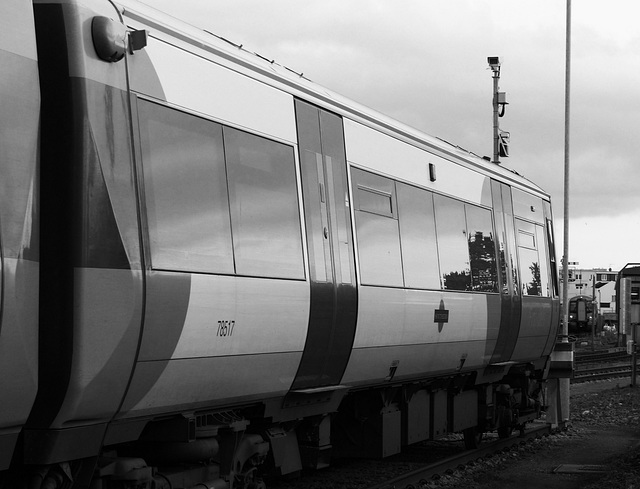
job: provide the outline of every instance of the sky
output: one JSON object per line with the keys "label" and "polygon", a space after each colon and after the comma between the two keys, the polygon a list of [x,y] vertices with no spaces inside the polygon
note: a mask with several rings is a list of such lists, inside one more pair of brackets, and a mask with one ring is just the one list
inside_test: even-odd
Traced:
{"label": "sky", "polygon": [[[508,105],[499,127],[510,134],[510,156],[500,163],[535,182],[552,196],[558,259],[563,256],[564,223],[566,32],[566,0],[223,0],[143,0],[155,8],[195,26],[214,33],[293,70],[319,84],[418,129],[480,155],[493,156],[492,98],[493,81],[486,57],[499,56],[501,61],[500,91],[506,92]],[[577,262],[579,268],[609,268],[616,271],[631,262],[640,262],[640,30],[637,25],[640,3],[636,0],[572,0],[571,5],[571,40],[569,163],[569,262]]]}

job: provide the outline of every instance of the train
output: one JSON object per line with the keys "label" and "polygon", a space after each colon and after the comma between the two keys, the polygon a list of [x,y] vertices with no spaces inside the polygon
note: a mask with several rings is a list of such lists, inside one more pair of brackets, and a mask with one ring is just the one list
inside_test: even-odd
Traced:
{"label": "train", "polygon": [[133,0],[4,0],[0,6],[0,86],[3,108],[0,118],[0,240],[2,264],[0,334],[0,487],[40,489],[209,488],[265,488],[267,477],[326,467],[337,457],[388,457],[405,446],[459,432],[471,448],[489,430],[505,436],[540,416],[560,314],[550,195],[515,172],[396,121],[318,85],[298,73],[213,34],[185,24]]}
{"label": "train", "polygon": [[584,334],[591,333],[595,323],[593,301],[593,296],[578,295],[569,299],[568,333],[573,334]]}

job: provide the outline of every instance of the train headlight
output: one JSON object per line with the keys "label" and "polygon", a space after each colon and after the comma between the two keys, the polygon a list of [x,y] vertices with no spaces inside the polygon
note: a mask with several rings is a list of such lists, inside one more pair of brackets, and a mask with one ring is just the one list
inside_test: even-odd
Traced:
{"label": "train headlight", "polygon": [[101,16],[95,16],[92,21],[92,35],[94,47],[98,56],[105,61],[114,62],[120,61],[126,53],[126,45],[127,31],[126,26],[109,18]]}
{"label": "train headlight", "polygon": [[92,35],[94,47],[97,54],[102,60],[110,62],[118,62],[123,58],[128,50],[130,54],[137,50],[144,48],[147,44],[147,31],[142,30],[138,31],[129,31],[125,25],[121,23],[104,16],[95,16],[92,21]]}

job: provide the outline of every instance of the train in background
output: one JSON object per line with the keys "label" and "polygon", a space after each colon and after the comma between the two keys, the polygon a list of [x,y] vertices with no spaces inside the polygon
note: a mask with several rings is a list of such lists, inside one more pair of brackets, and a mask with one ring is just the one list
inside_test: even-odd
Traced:
{"label": "train in background", "polygon": [[592,296],[578,295],[569,299],[568,333],[572,334],[582,334],[591,333],[595,323],[593,300]]}
{"label": "train in background", "polygon": [[3,98],[1,155],[2,309],[0,336],[0,380],[4,405],[0,413],[0,488],[261,488],[263,473],[287,474],[328,465],[332,456],[388,456],[413,443],[461,431],[471,447],[490,429],[505,437],[539,415],[560,313],[550,198],[542,189],[519,175],[417,131],[314,84],[302,76],[206,32],[182,24],[132,0],[5,0],[0,7],[0,52],[4,62],[0,87]]}

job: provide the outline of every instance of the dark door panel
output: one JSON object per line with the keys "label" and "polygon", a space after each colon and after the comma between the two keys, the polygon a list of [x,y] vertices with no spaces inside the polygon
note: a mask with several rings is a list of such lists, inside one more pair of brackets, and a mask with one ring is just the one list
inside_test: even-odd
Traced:
{"label": "dark door panel", "polygon": [[301,101],[296,101],[296,111],[307,241],[309,260],[311,288],[311,302],[308,332],[299,370],[292,387],[293,391],[339,384],[347,364],[354,339],[357,308],[357,294],[355,282],[353,244],[347,181],[347,171],[342,121],[340,117]]}
{"label": "dark door panel", "polygon": [[494,213],[494,220],[498,239],[497,242],[500,283],[501,289],[501,310],[499,332],[495,348],[490,363],[498,363],[510,360],[517,341],[520,328],[522,304],[520,292],[516,250],[516,243],[513,210],[511,195],[511,189],[506,185],[492,180],[492,194]]}

